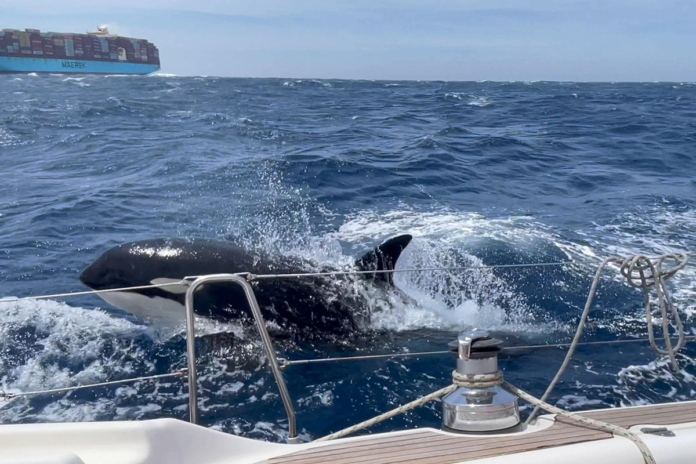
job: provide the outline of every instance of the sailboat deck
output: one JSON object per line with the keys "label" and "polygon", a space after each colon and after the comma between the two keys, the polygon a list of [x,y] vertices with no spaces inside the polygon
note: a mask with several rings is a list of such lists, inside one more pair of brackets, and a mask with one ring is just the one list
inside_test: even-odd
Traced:
{"label": "sailboat deck", "polygon": [[[611,438],[612,434],[572,423],[562,418],[557,418],[556,422],[547,429],[532,433],[503,436],[461,436],[425,431],[385,436],[367,437],[338,444],[330,444],[270,459],[265,464],[353,464],[369,463],[382,464],[410,463],[429,464],[450,464],[584,442]],[[689,402],[628,408],[606,409],[581,414],[586,417],[603,421],[626,428],[638,425],[666,425],[696,422],[696,402]]]}

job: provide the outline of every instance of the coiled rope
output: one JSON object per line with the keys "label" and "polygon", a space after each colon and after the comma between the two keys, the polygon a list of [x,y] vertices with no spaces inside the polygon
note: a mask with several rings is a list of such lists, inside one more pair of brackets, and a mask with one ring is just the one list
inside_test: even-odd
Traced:
{"label": "coiled rope", "polygon": [[[562,365],[541,399],[535,397],[504,381],[502,372],[482,375],[463,375],[454,371],[451,385],[371,419],[315,440],[319,442],[343,437],[409,411],[450,393],[459,388],[484,389],[499,386],[536,406],[526,423],[528,424],[541,409],[579,423],[628,438],[638,446],[646,464],[655,464],[655,459],[643,441],[636,435],[624,428],[568,412],[545,402],[567,367],[579,343],[604,268],[611,263],[619,264],[621,273],[632,287],[641,289],[643,293],[649,339],[651,347],[657,354],[669,357],[675,371],[680,371],[675,353],[684,346],[686,338],[682,322],[670,296],[666,281],[687,265],[688,255],[680,252],[653,258],[638,255],[622,259],[614,257],[603,260],[596,274],[574,338]],[[381,271],[339,271],[322,273],[257,275],[246,273],[248,280],[306,277],[387,272],[410,272],[463,269],[550,266],[561,265],[565,263],[538,263],[536,264],[477,266],[454,268],[409,269]],[[188,277],[181,281],[116,289],[109,289],[19,298],[2,298],[0,304],[26,300],[43,299],[162,287],[173,285],[189,285]],[[6,399],[20,396],[63,391],[181,375],[182,372],[89,385],[82,385],[60,389],[20,394],[0,393]],[[659,306],[665,343],[665,348],[658,347],[655,342],[650,296],[650,288],[654,288]],[[672,345],[669,331],[670,321],[675,324],[678,336],[677,345]],[[662,269],[662,264],[669,260],[674,261],[674,266],[666,271]]]}
{"label": "coiled rope", "polygon": [[459,373],[455,370],[452,374],[453,382],[454,386],[475,389],[482,389],[495,387],[503,384],[504,380],[502,370],[492,374],[480,374],[468,375]]}
{"label": "coiled rope", "polygon": [[[684,254],[672,254],[659,257],[652,260],[643,256],[636,256],[625,259],[620,266],[621,273],[632,287],[639,288],[643,291],[648,333],[651,347],[657,354],[669,356],[675,371],[679,372],[679,366],[674,353],[684,347],[685,337],[683,324],[670,296],[666,281],[674,275],[688,263],[688,256]],[[649,289],[654,287],[660,310],[665,347],[661,348],[656,345],[653,330],[653,318],[651,309]],[[678,337],[677,345],[673,347],[670,337],[669,330],[670,321],[668,316],[671,316],[672,321],[676,326]],[[667,260],[674,260],[674,267],[667,271],[662,270],[662,263]]]}
{"label": "coiled rope", "polygon": [[[669,357],[676,372],[680,370],[676,358],[676,352],[682,348],[685,342],[685,335],[683,325],[678,313],[672,301],[665,282],[687,265],[689,255],[682,253],[673,253],[653,258],[640,255],[630,256],[626,258],[611,257],[606,259],[600,264],[593,280],[589,294],[574,337],[563,362],[558,371],[542,396],[540,401],[545,402],[566,370],[579,343],[585,327],[602,274],[606,266],[610,264],[619,264],[620,273],[625,277],[629,285],[635,288],[640,288],[643,292],[647,327],[651,348],[659,355]],[[653,327],[653,318],[650,301],[650,288],[655,289],[657,299],[659,304],[665,345],[664,349],[656,346]],[[676,326],[678,337],[677,346],[672,346],[669,330],[670,316]],[[542,408],[538,404],[526,421],[526,425],[530,423]],[[669,260],[674,261],[674,267],[666,271],[662,269],[662,264]]]}
{"label": "coiled rope", "polygon": [[[499,386],[536,407],[525,424],[530,423],[540,410],[560,416],[574,422],[621,436],[630,440],[638,447],[646,464],[656,464],[654,457],[649,449],[640,437],[625,428],[572,413],[546,403],[546,400],[565,371],[580,341],[602,274],[608,264],[618,264],[620,271],[630,286],[641,289],[643,293],[647,328],[651,347],[659,356],[668,356],[675,371],[680,371],[675,353],[684,346],[686,338],[682,321],[670,296],[666,281],[687,265],[688,255],[681,253],[674,253],[652,258],[641,255],[631,256],[623,259],[615,257],[605,259],[600,265],[594,278],[575,336],[562,365],[540,400],[505,381],[501,371],[492,374],[476,375],[466,375],[453,371],[451,385],[373,418],[316,440],[320,442],[343,437],[409,411],[450,393],[461,387],[473,389],[485,389]],[[660,311],[665,348],[658,347],[655,341],[650,293],[653,287]],[[674,346],[670,337],[670,324],[675,324],[678,338]],[[662,268],[664,261],[674,261],[674,266],[668,270]]]}

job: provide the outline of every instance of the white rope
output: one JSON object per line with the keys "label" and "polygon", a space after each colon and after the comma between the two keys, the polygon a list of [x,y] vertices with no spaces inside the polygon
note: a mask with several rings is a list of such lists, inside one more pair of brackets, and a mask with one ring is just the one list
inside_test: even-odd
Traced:
{"label": "white rope", "polygon": [[632,441],[639,449],[643,457],[645,464],[657,464],[649,448],[637,435],[622,427],[574,414],[557,407],[548,404],[504,381],[502,370],[492,374],[467,375],[458,373],[455,369],[453,373],[453,384],[423,397],[394,409],[388,412],[321,438],[314,441],[321,442],[341,438],[367,428],[421,406],[428,402],[448,394],[461,387],[473,389],[484,389],[501,386],[514,395],[548,412],[568,419],[577,423],[624,437]]}
{"label": "white rope", "polygon": [[655,460],[650,451],[645,444],[637,435],[622,427],[574,414],[557,407],[548,404],[540,400],[526,392],[504,381],[502,370],[492,374],[474,375],[468,375],[460,374],[455,370],[453,373],[453,381],[455,386],[473,389],[483,389],[490,388],[501,385],[512,394],[548,412],[591,427],[610,432],[628,439],[635,443],[638,447],[643,457],[646,464],[655,464]]}
{"label": "white rope", "polygon": [[[642,289],[644,298],[649,339],[652,349],[660,355],[669,355],[676,372],[679,368],[675,356],[675,352],[683,347],[685,340],[684,328],[678,313],[671,299],[665,282],[688,263],[688,255],[683,253],[674,253],[654,258],[637,255],[623,259],[616,257],[607,258],[600,264],[593,280],[591,288],[573,340],[562,364],[558,371],[542,396],[540,401],[545,402],[566,370],[579,343],[604,269],[610,263],[619,264],[621,273],[632,287]],[[663,332],[666,348],[662,350],[656,346],[654,334],[649,291],[651,287],[655,288],[661,312]],[[670,315],[675,322],[678,333],[678,341],[676,346],[672,347],[669,331]],[[661,265],[667,260],[672,260],[676,263],[670,270],[664,271]],[[535,418],[541,408],[537,405],[526,421],[527,425]],[[651,274],[645,274],[648,269]]]}
{"label": "white rope", "polygon": [[638,447],[646,464],[656,464],[655,458],[647,446],[640,437],[625,428],[572,413],[551,405],[504,381],[502,386],[511,393],[528,402],[548,412],[575,422],[621,436],[630,440]]}
{"label": "white rope", "polygon": [[503,384],[504,380],[502,371],[498,371],[493,374],[477,374],[473,375],[461,374],[455,370],[452,374],[453,380],[453,384],[459,387],[474,389],[483,389],[495,387]]}
{"label": "white rope", "polygon": [[428,402],[448,394],[459,387],[453,384],[444,388],[387,412],[373,418],[315,440],[313,442],[321,442],[341,438],[389,419],[421,406]]}
{"label": "white rope", "polygon": [[318,442],[326,441],[346,436],[409,411],[450,393],[460,387],[485,389],[503,384],[503,373],[499,371],[493,374],[469,375],[460,374],[456,371],[453,371],[453,384],[437,391],[406,404],[380,415],[324,437],[314,440]]}
{"label": "white rope", "polygon": [[[669,356],[675,369],[679,369],[674,352],[682,348],[685,342],[684,328],[678,313],[671,299],[665,282],[674,275],[687,264],[688,258],[687,254],[676,253],[653,258],[642,256],[634,256],[623,259],[613,257],[604,260],[599,267],[593,281],[576,333],[561,367],[540,400],[504,382],[502,371],[484,375],[466,375],[453,372],[453,381],[452,385],[380,415],[314,441],[326,441],[346,436],[406,412],[449,393],[460,387],[476,389],[483,389],[502,385],[513,393],[535,405],[535,409],[526,421],[528,425],[541,409],[566,417],[572,420],[626,437],[638,445],[647,464],[655,464],[654,459],[644,443],[633,433],[620,427],[569,413],[545,402],[566,369],[580,341],[596,292],[604,268],[610,263],[619,264],[621,273],[632,287],[643,289],[649,340],[652,348],[657,354]],[[657,347],[655,341],[649,292],[650,288],[655,288],[660,309],[665,343],[665,349]],[[676,346],[672,346],[669,330],[670,316],[675,324],[679,337]],[[662,264],[667,260],[674,260],[674,267],[666,271],[662,269]]]}
{"label": "white rope", "polygon": [[[674,353],[684,347],[685,335],[681,319],[671,299],[666,280],[672,277],[687,264],[687,255],[674,254],[659,257],[653,260],[643,256],[636,256],[625,259],[621,265],[621,273],[632,287],[639,288],[643,291],[647,325],[651,347],[657,354],[669,356],[675,371],[680,370]],[[652,286],[655,290],[662,320],[663,335],[665,340],[665,349],[657,347],[653,331],[653,324],[649,290]],[[677,345],[672,347],[669,331],[670,317],[676,326],[678,337]],[[663,261],[670,259],[674,261],[674,267],[666,272],[662,268]],[[647,270],[651,272],[646,275]]]}
{"label": "white rope", "polygon": [[[314,441],[320,442],[343,437],[409,411],[450,393],[460,387],[476,389],[484,389],[501,385],[512,393],[536,406],[526,423],[533,419],[540,409],[556,414],[574,421],[622,436],[632,441],[639,447],[646,464],[655,464],[654,458],[645,444],[638,436],[621,427],[573,414],[544,402],[566,369],[579,342],[604,268],[610,263],[620,263],[620,271],[630,285],[643,291],[649,339],[652,349],[660,355],[669,356],[675,370],[680,370],[674,353],[683,347],[686,339],[682,322],[670,296],[666,281],[687,264],[688,258],[687,254],[676,253],[653,258],[642,256],[633,256],[622,260],[618,258],[608,258],[601,263],[596,274],[574,338],[562,365],[540,400],[504,381],[502,371],[484,375],[464,375],[453,371],[453,381],[451,385],[373,418]],[[456,270],[495,268],[537,267],[559,265],[566,263],[528,264],[412,269],[372,271],[343,271],[297,274],[280,274],[258,275],[246,273],[248,280],[358,274]],[[36,296],[32,297],[0,299],[0,303],[125,291],[189,284],[187,276],[183,281],[140,286]],[[17,397],[77,390],[86,388],[183,375],[184,370],[175,373],[48,390],[13,394],[0,391],[0,398],[9,399]],[[661,314],[665,348],[658,348],[655,342],[649,288],[655,288]],[[676,346],[672,346],[669,330],[670,316],[676,327],[678,338]],[[673,260],[675,266],[665,272],[661,265],[667,260]]]}

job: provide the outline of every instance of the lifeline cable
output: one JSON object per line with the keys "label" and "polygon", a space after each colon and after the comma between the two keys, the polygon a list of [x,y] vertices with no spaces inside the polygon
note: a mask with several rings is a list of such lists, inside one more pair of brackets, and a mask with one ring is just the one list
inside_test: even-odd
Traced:
{"label": "lifeline cable", "polygon": [[185,378],[188,370],[184,368],[176,372],[163,374],[126,379],[90,384],[79,385],[52,389],[13,393],[0,390],[0,399],[9,400],[16,398],[46,394],[51,394],[75,391],[83,389],[137,382],[142,381],[147,381],[156,380],[173,377]]}
{"label": "lifeline cable", "polygon": [[[559,266],[567,264],[569,262],[550,262],[546,263],[511,264],[432,268],[425,268],[355,271],[334,271],[310,273],[282,274],[264,274],[258,275],[247,272],[235,273],[246,276],[248,281],[267,279],[296,278],[347,275],[363,275],[393,273],[442,271],[457,271],[481,269],[494,269]],[[8,297],[0,298],[0,304],[22,301],[58,298],[63,298],[123,291],[132,291],[181,285],[190,285],[191,281],[203,276],[187,276],[178,281],[155,284],[107,289],[52,294],[22,297]]]}

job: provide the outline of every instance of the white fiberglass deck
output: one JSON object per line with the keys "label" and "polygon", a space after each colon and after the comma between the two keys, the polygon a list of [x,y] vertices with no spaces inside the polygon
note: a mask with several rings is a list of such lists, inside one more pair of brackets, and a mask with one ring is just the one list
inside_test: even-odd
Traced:
{"label": "white fiberglass deck", "polygon": [[[295,464],[410,463],[439,464],[469,462],[492,464],[553,463],[573,464],[600,463],[625,464],[642,464],[643,460],[636,446],[626,439],[561,421],[553,422],[553,416],[542,416],[538,422],[551,425],[537,431],[506,435],[468,436],[427,429],[405,431],[343,439],[329,442],[294,445],[274,444],[241,438],[171,419],[133,422],[0,425],[0,464],[256,464]],[[696,461],[696,402],[592,411],[583,415],[627,427],[638,433],[650,448],[659,464],[682,464]],[[676,435],[671,437],[640,433],[641,427],[665,425]]]}
{"label": "white fiberglass deck", "polygon": [[[559,417],[552,426],[538,432],[500,436],[481,435],[473,436],[460,435],[429,430],[399,436],[379,437],[367,437],[347,443],[333,444],[270,460],[268,464],[317,464],[329,462],[333,464],[353,464],[370,463],[389,464],[398,463],[451,464],[543,449],[612,438],[612,434],[578,425]],[[628,428],[639,425],[669,425],[692,422],[696,424],[696,402],[641,407],[599,410],[582,414],[584,416]],[[630,445],[635,448],[634,454],[643,462],[635,445]],[[696,444],[691,451],[696,463]]]}

